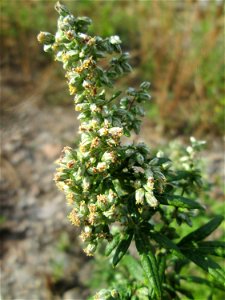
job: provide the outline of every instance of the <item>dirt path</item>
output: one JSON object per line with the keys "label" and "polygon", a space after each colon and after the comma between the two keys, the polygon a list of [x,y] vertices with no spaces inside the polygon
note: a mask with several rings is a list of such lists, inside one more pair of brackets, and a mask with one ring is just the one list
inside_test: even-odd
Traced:
{"label": "dirt path", "polygon": [[1,211],[4,216],[1,221],[1,231],[2,241],[1,245],[2,285],[2,296],[4,300],[21,299],[27,300],[40,299],[56,299],[56,295],[63,295],[66,290],[76,288],[73,293],[81,298],[85,297],[85,292],[79,277],[84,275],[77,271],[86,263],[87,259],[80,250],[79,242],[76,238],[76,232],[66,219],[66,207],[64,196],[56,188],[52,179],[55,168],[54,161],[58,158],[63,147],[71,142],[75,138],[77,128],[73,110],[60,107],[38,107],[34,101],[27,101],[14,108],[13,112],[4,118],[1,146],[2,167],[1,186]]}

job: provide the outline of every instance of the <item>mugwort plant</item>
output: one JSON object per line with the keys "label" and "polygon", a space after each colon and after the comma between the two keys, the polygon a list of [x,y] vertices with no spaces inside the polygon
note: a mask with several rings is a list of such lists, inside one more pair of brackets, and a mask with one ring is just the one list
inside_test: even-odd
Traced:
{"label": "mugwort plant", "polygon": [[[221,224],[223,217],[217,216],[199,228],[184,236],[180,236],[174,224],[178,227],[185,223],[191,226],[191,218],[197,216],[197,211],[205,208],[196,200],[202,187],[201,173],[197,163],[197,154],[204,143],[191,138],[191,145],[185,149],[184,154],[175,163],[161,152],[154,155],[144,143],[132,143],[128,145],[122,142],[123,136],[130,136],[132,132],[137,134],[140,130],[141,118],[144,114],[142,104],[150,99],[149,90],[150,82],[142,82],[138,89],[130,87],[126,91],[116,90],[116,80],[132,71],[129,61],[129,54],[122,51],[120,36],[112,36],[105,38],[90,35],[87,30],[92,21],[87,17],[74,17],[64,5],[57,3],[55,8],[59,14],[56,33],[41,32],[38,36],[38,41],[44,45],[44,51],[51,52],[56,60],[62,63],[70,94],[74,96],[75,109],[79,114],[80,125],[79,130],[80,140],[77,150],[66,146],[58,162],[59,166],[55,175],[55,181],[60,190],[64,192],[71,210],[68,217],[72,224],[81,228],[80,238],[83,242],[85,254],[94,256],[96,249],[105,245],[105,256],[111,256],[111,265],[115,268],[131,247],[136,248],[139,258],[133,258],[128,262],[137,266],[133,270],[139,274],[135,281],[130,282],[125,286],[100,290],[93,299],[180,299],[182,294],[192,298],[192,293],[181,285],[183,281],[192,281],[224,290],[225,271],[210,256],[224,256],[224,243],[220,241],[203,240],[208,236]],[[210,274],[210,279],[180,275],[182,268],[191,262]]]}

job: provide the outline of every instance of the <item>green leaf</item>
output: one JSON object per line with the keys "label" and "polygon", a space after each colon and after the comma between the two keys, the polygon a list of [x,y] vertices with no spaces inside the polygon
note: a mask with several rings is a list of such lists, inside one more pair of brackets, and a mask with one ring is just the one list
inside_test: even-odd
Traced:
{"label": "green leaf", "polygon": [[150,82],[145,81],[141,83],[140,88],[143,89],[149,89],[150,87]]}
{"label": "green leaf", "polygon": [[187,297],[189,298],[187,299],[194,299],[193,295],[192,294],[189,290],[182,288],[177,287],[176,290],[178,292],[186,296]]}
{"label": "green leaf", "polygon": [[188,243],[192,241],[200,241],[207,237],[208,236],[220,225],[224,218],[222,217],[224,216],[216,216],[216,217],[201,227],[194,231],[193,231],[183,238],[178,244],[178,246],[181,245]]}
{"label": "green leaf", "polygon": [[135,235],[135,241],[137,250],[138,250],[142,266],[149,281],[150,285],[150,286],[154,291],[157,298],[157,299],[161,299],[161,295],[162,295],[160,279],[158,271],[158,267],[157,263],[156,258],[152,250],[151,248],[150,250],[150,246],[149,244],[147,249],[145,242],[146,238],[139,232],[138,231]]}
{"label": "green leaf", "polygon": [[221,257],[225,257],[225,242],[221,241],[205,241],[197,244],[198,248],[198,251],[205,254],[217,256]]}
{"label": "green leaf", "polygon": [[160,255],[159,253],[158,260],[158,264],[159,274],[161,285],[161,287],[164,281],[165,274],[166,264],[166,260],[167,258],[165,253],[161,253]]}
{"label": "green leaf", "polygon": [[133,231],[132,231],[127,234],[126,238],[125,238],[119,242],[118,246],[114,255],[112,264],[113,264],[114,268],[115,267],[126,253],[129,247],[132,240],[133,235]]}
{"label": "green leaf", "polygon": [[207,272],[217,281],[219,285],[224,286],[225,282],[225,271],[214,261],[208,257],[197,251],[192,251],[192,252],[188,249],[189,250],[184,250],[182,251],[185,256],[205,271]]}
{"label": "green leaf", "polygon": [[56,11],[62,16],[66,16],[70,14],[70,13],[66,6],[63,5],[58,1],[55,6]]}
{"label": "green leaf", "polygon": [[143,270],[138,262],[135,258],[130,255],[126,255],[123,260],[123,265],[125,265],[129,271],[129,272],[135,279],[139,281],[143,281]]}
{"label": "green leaf", "polygon": [[179,276],[179,279],[184,280],[188,282],[192,282],[198,284],[202,284],[212,288],[217,288],[222,290],[225,291],[225,287],[222,286],[218,284],[215,280],[211,281],[208,280],[200,277],[194,276]]}
{"label": "green leaf", "polygon": [[193,200],[177,195],[167,195],[163,197],[157,197],[159,200],[161,204],[174,206],[177,207],[191,209],[203,209],[203,208],[200,204]]}
{"label": "green leaf", "polygon": [[119,233],[114,236],[112,241],[107,244],[105,251],[105,255],[108,256],[111,254],[111,253],[119,243],[120,239],[120,235]]}
{"label": "green leaf", "polygon": [[115,92],[112,96],[109,101],[111,101],[118,97],[122,92],[123,91],[119,91]]}
{"label": "green leaf", "polygon": [[170,250],[174,250],[178,255],[177,256],[181,258],[184,258],[184,256],[178,246],[165,236],[162,234],[158,232],[156,233],[151,232],[151,238],[152,238],[159,244],[166,249]]}

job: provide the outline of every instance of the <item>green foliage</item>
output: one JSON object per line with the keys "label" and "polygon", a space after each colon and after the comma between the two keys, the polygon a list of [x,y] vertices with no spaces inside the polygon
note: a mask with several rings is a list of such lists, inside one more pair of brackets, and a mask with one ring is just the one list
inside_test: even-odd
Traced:
{"label": "green foliage", "polygon": [[185,280],[185,276],[180,277],[183,268],[192,262],[209,274],[210,286],[224,291],[224,271],[211,256],[223,256],[224,243],[216,241],[202,241],[219,226],[223,218],[218,216],[199,228],[184,236],[180,234],[178,229],[173,227],[174,220],[181,227],[185,224],[192,226],[191,217],[204,209],[199,200],[200,191],[204,188],[197,155],[205,143],[191,137],[191,145],[181,151],[175,161],[169,158],[161,151],[154,155],[144,143],[123,145],[122,136],[129,136],[132,131],[139,133],[143,113],[142,104],[151,99],[148,90],[151,85],[147,82],[141,83],[138,89],[130,87],[124,91],[117,90],[115,86],[117,80],[131,72],[128,53],[122,51],[120,38],[116,35],[104,38],[90,35],[88,29],[92,21],[86,17],[74,17],[65,6],[57,3],[56,8],[59,14],[57,34],[42,32],[38,35],[38,41],[44,45],[44,50],[53,54],[56,60],[62,63],[65,71],[70,93],[74,96],[75,110],[79,112],[78,118],[81,123],[79,129],[80,139],[77,149],[65,147],[62,155],[58,162],[59,167],[55,176],[56,184],[65,194],[71,209],[69,216],[71,222],[82,229],[80,236],[84,244],[84,251],[89,255],[94,255],[101,245],[106,244],[105,254],[111,257],[113,268],[121,264],[133,244],[140,258],[140,264],[130,256],[127,268],[129,272],[137,268],[138,273],[127,280],[116,280],[114,288],[101,289],[93,299],[179,299],[184,296],[193,299],[192,292],[181,285],[181,279]]}

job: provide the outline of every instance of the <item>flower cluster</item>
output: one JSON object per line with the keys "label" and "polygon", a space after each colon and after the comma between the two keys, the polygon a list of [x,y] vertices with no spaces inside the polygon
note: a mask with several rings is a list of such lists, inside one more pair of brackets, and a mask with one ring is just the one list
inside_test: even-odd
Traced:
{"label": "flower cluster", "polygon": [[[143,116],[142,102],[150,99],[148,91],[150,85],[147,81],[142,83],[139,89],[129,88],[123,93],[113,89],[115,81],[124,74],[132,70],[128,62],[129,55],[121,50],[121,39],[117,36],[112,36],[104,39],[98,36],[89,36],[87,27],[92,23],[88,17],[74,17],[62,4],[57,4],[55,9],[59,12],[58,29],[55,35],[42,31],[38,36],[39,42],[43,43],[45,51],[52,52],[56,60],[62,62],[66,73],[70,94],[74,96],[75,110],[79,113],[78,118],[81,123],[79,128],[80,140],[78,149],[64,148],[62,157],[58,161],[59,167],[55,176],[56,185],[66,194],[67,203],[72,207],[68,217],[71,223],[82,228],[80,236],[86,246],[84,250],[88,255],[92,255],[96,249],[98,242],[103,239],[112,240],[113,236],[110,228],[113,223],[119,224],[122,233],[132,226],[138,226],[138,221],[150,217],[159,205],[160,196],[164,191],[166,184],[166,178],[164,174],[168,170],[165,166],[166,160],[151,157],[149,149],[143,144],[122,145],[121,140],[122,136],[130,136],[131,131],[139,132],[141,122],[139,117]],[[102,67],[106,60],[110,65],[106,68]]]}
{"label": "flower cluster", "polygon": [[191,146],[186,148],[174,146],[171,157],[173,162],[161,151],[153,155],[145,144],[122,144],[123,136],[129,136],[133,130],[137,134],[140,128],[143,102],[150,99],[148,92],[150,86],[149,82],[143,82],[138,89],[130,88],[123,92],[114,90],[114,86],[117,79],[131,70],[128,60],[129,55],[121,50],[121,39],[117,36],[105,38],[89,35],[87,30],[92,21],[86,17],[74,17],[62,4],[57,4],[55,9],[59,12],[58,28],[55,35],[42,31],[38,36],[38,41],[44,44],[44,50],[52,53],[56,60],[62,63],[68,83],[70,95],[74,95],[74,104],[80,121],[79,132],[80,139],[77,149],[65,147],[59,160],[55,180],[56,184],[65,194],[70,210],[68,217],[72,224],[81,228],[80,237],[85,246],[84,250],[87,255],[93,255],[102,239],[106,241],[105,256],[112,255],[112,263],[115,267],[127,252],[133,239],[140,258],[141,268],[134,258],[128,256],[126,265],[130,273],[129,280],[122,281],[117,277],[118,285],[98,292],[93,299],[134,299],[173,299],[177,296],[176,291],[187,296],[186,290],[181,288],[179,275],[181,268],[191,261],[210,274],[216,281],[215,288],[224,285],[224,271],[207,255],[223,256],[224,243],[211,241],[201,242],[221,224],[223,217],[217,216],[206,224],[182,237],[173,224],[174,219],[180,226],[183,222],[192,227],[191,218],[197,210],[203,210],[202,205],[196,201],[202,188],[202,182],[197,153],[205,143],[191,138]]}

